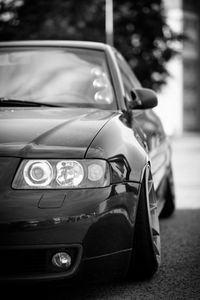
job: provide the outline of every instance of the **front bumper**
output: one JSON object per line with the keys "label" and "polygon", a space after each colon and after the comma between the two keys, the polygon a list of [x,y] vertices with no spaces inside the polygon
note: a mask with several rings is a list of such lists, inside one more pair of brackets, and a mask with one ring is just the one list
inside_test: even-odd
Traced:
{"label": "front bumper", "polygon": [[[126,272],[130,257],[140,184],[138,183],[129,183],[117,184],[104,188],[96,189],[58,190],[45,191],[33,190],[12,190],[9,186],[9,178],[5,179],[9,174],[4,176],[5,184],[0,185],[0,258],[2,267],[0,269],[0,281],[19,280],[45,280],[67,278],[86,273],[92,276],[94,275],[94,269],[98,268],[99,274],[102,269],[102,276],[105,276],[105,272],[115,274]],[[51,261],[53,253],[65,250],[72,255],[72,265],[67,271],[59,271],[52,268]]]}

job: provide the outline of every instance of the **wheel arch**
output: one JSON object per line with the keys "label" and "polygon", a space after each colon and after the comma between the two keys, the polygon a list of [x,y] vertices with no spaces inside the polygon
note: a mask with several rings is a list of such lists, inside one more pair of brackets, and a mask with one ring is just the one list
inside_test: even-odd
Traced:
{"label": "wheel arch", "polygon": [[[160,236],[158,215],[152,218],[150,207],[150,197],[146,195],[146,189],[148,186],[148,193],[151,192],[155,193],[154,189],[149,188],[149,179],[152,180],[151,172],[146,172],[149,165],[148,163],[145,168],[144,166],[143,180],[140,186],[140,191],[137,206],[136,218],[135,223],[133,235],[133,239],[132,254],[128,274],[127,274],[129,278],[134,278],[142,280],[149,278],[156,272],[160,264]],[[145,181],[148,179],[148,182]],[[152,200],[151,205],[153,204]],[[153,197],[151,200],[155,198]]]}

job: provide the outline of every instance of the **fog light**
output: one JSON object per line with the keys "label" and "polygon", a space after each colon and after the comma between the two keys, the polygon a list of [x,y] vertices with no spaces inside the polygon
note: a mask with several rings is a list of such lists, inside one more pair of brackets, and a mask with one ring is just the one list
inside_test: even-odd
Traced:
{"label": "fog light", "polygon": [[57,267],[63,269],[68,269],[71,265],[71,259],[70,255],[65,252],[59,252],[55,254],[54,254],[52,258],[52,264]]}

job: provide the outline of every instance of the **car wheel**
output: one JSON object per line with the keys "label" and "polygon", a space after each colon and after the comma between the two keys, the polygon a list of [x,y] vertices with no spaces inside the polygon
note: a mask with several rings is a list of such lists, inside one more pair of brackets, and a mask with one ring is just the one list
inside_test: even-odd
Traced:
{"label": "car wheel", "polygon": [[132,279],[144,280],[152,276],[157,270],[160,264],[161,257],[160,238],[159,221],[157,207],[157,201],[154,189],[153,181],[152,176],[150,171],[150,167],[147,167],[145,171],[144,178],[141,187],[136,219],[133,242],[132,255],[131,259],[128,273],[128,277]]}
{"label": "car wheel", "polygon": [[166,187],[164,194],[164,197],[165,203],[160,215],[161,218],[165,218],[170,217],[173,213],[175,209],[175,194],[174,189],[175,191],[174,184],[174,180],[172,168],[170,165],[170,169],[169,174],[167,178]]}

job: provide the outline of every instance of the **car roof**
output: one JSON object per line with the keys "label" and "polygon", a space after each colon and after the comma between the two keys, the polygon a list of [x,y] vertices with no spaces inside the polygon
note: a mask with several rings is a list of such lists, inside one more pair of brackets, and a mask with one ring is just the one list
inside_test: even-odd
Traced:
{"label": "car roof", "polygon": [[0,42],[0,47],[75,47],[89,49],[102,50],[104,51],[111,47],[107,44],[99,42],[83,41],[74,41],[54,40],[41,40],[27,41],[23,40],[25,41],[16,41]]}

